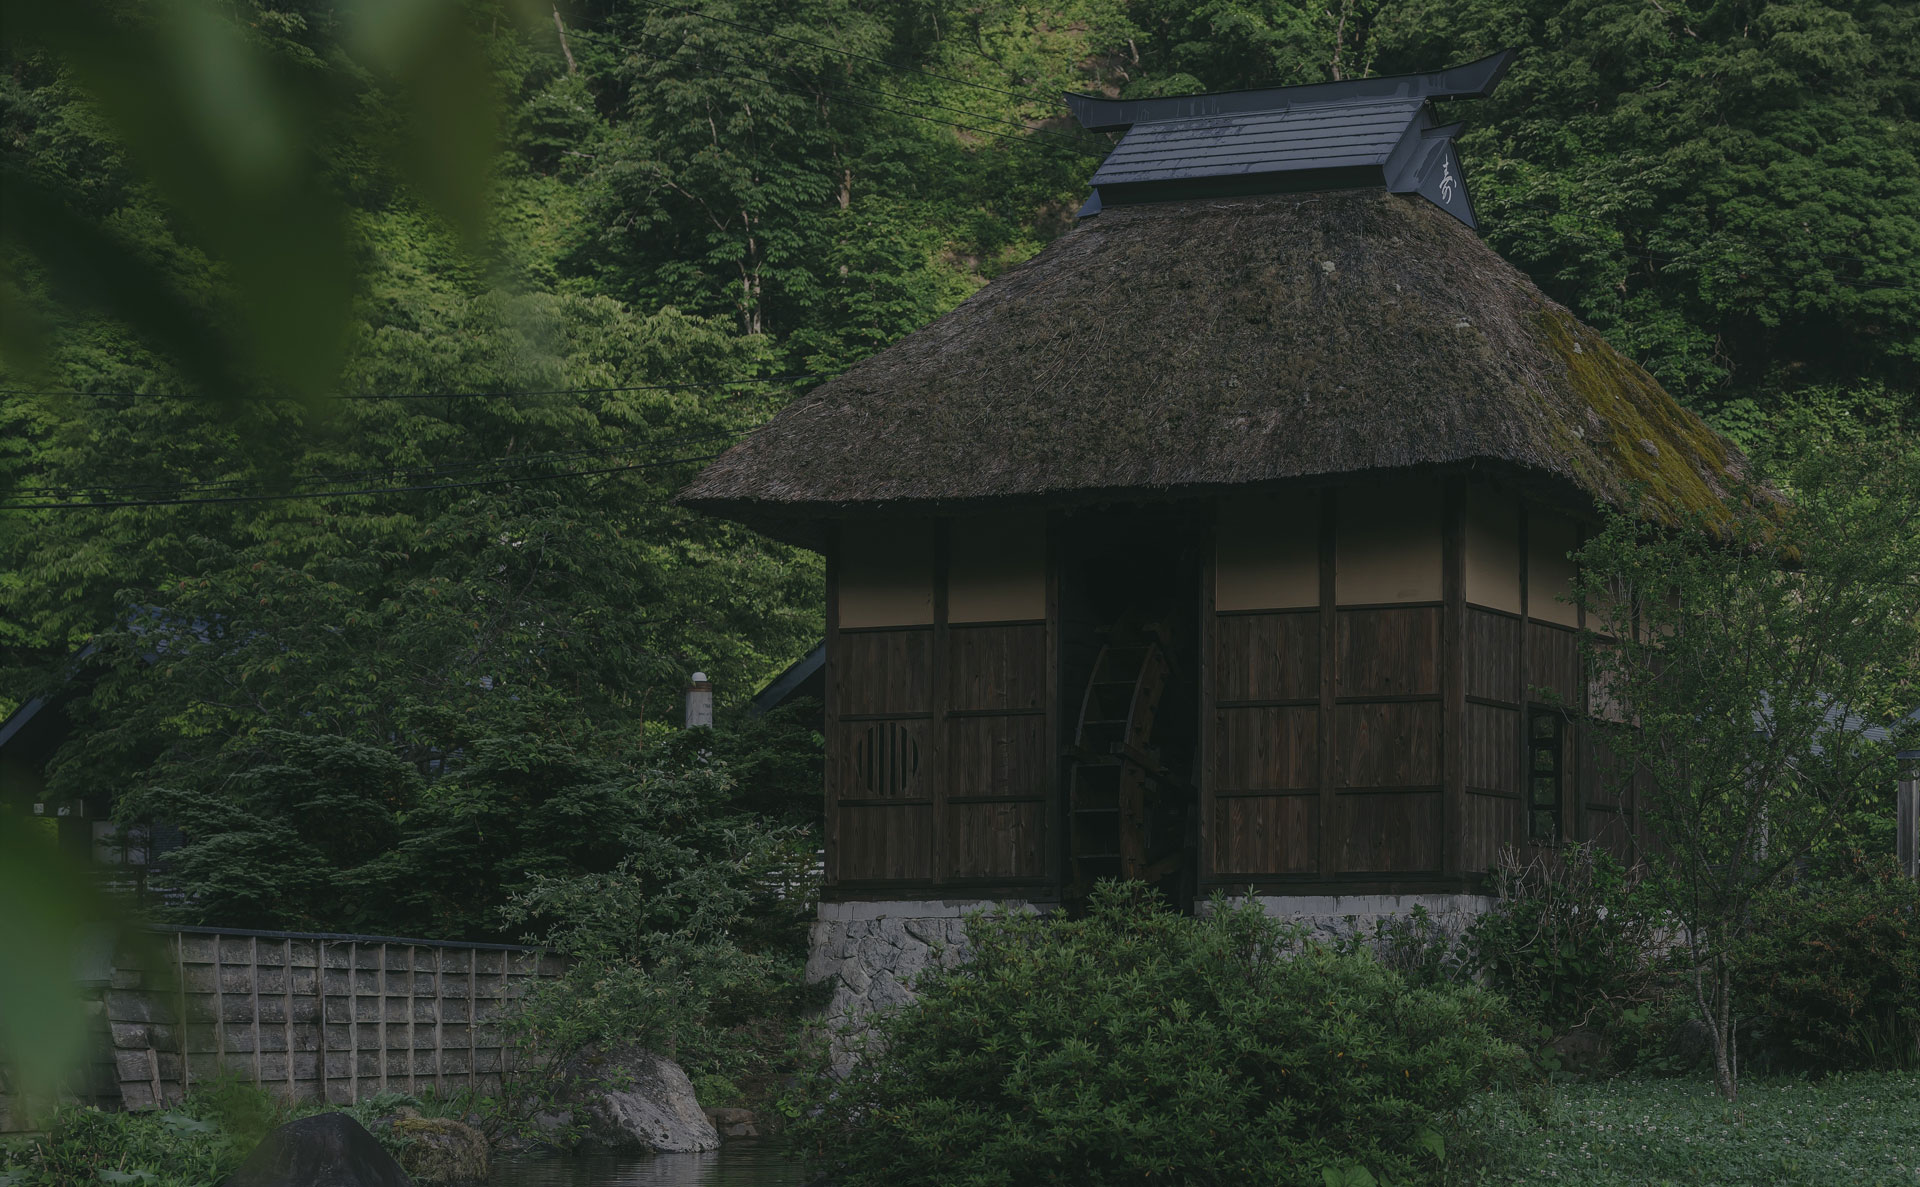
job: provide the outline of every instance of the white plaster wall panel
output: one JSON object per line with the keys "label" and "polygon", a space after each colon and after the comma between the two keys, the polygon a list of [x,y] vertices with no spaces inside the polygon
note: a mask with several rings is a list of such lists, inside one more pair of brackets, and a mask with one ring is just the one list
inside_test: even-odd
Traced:
{"label": "white plaster wall panel", "polygon": [[949,622],[990,622],[1044,619],[1046,608],[1046,548],[1044,516],[1034,513],[955,517],[949,528],[948,613]]}
{"label": "white plaster wall panel", "polygon": [[1466,509],[1464,567],[1465,598],[1466,602],[1518,614],[1521,610],[1520,590],[1519,511],[1517,499],[1477,484],[1469,488]]}
{"label": "white plaster wall panel", "polygon": [[1319,599],[1318,534],[1319,500],[1311,494],[1293,495],[1246,495],[1223,498],[1219,504],[1216,537],[1215,609],[1223,611],[1299,608],[1317,606]]}
{"label": "white plaster wall panel", "polygon": [[1439,601],[1442,596],[1441,529],[1443,492],[1438,481],[1382,481],[1341,487],[1336,500],[1335,557],[1335,590],[1337,604],[1344,605]]}
{"label": "white plaster wall panel", "polygon": [[1528,518],[1528,616],[1539,620],[1572,627],[1579,625],[1578,610],[1572,599],[1575,565],[1568,555],[1578,546],[1577,526],[1568,518],[1537,508],[1530,508]]}
{"label": "white plaster wall panel", "polygon": [[926,625],[933,622],[933,531],[931,522],[923,519],[903,520],[851,520],[842,527],[837,567],[839,626],[843,628]]}

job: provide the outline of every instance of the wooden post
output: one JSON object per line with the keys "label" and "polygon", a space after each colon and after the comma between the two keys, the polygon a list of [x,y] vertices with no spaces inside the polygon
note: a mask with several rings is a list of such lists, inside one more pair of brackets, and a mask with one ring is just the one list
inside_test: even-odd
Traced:
{"label": "wooden post", "polygon": [[409,961],[407,975],[407,1008],[406,1031],[408,1046],[408,1094],[417,1094],[415,1022],[417,1007],[416,1003],[417,981],[417,947],[408,945]]}
{"label": "wooden post", "polygon": [[317,940],[308,941],[313,954],[314,968],[313,980],[315,1009],[316,1063],[316,1076],[318,1099],[321,1104],[330,1103],[330,1092],[327,1068],[326,998],[324,983],[324,941]]}
{"label": "wooden post", "polygon": [[1896,797],[1897,849],[1899,868],[1909,877],[1920,878],[1920,750],[1900,751],[1897,756],[1900,766]]}
{"label": "wooden post", "polygon": [[1466,716],[1467,664],[1465,584],[1465,542],[1466,488],[1464,478],[1449,478],[1444,486],[1442,541],[1442,652],[1441,661],[1443,732],[1442,870],[1448,876],[1464,876],[1469,839],[1466,805]]}
{"label": "wooden post", "polygon": [[1070,833],[1063,791],[1060,728],[1060,684],[1062,633],[1060,619],[1059,524],[1055,516],[1049,515],[1045,527],[1045,589],[1044,752],[1046,756],[1047,824],[1043,832],[1046,841],[1045,860],[1046,879],[1057,895],[1061,887],[1064,850]]}
{"label": "wooden post", "polygon": [[250,1025],[252,1045],[252,1065],[253,1077],[256,1088],[263,1087],[263,1074],[261,1052],[262,1039],[260,1023],[258,936],[249,936],[249,969]]}
{"label": "wooden post", "polygon": [[1519,744],[1511,759],[1518,768],[1519,826],[1512,843],[1516,853],[1531,840],[1531,795],[1530,706],[1531,702],[1529,569],[1530,547],[1527,503],[1522,498],[1519,502],[1518,516],[1520,631],[1518,650],[1519,680]]}
{"label": "wooden post", "polygon": [[468,1060],[468,1091],[478,1091],[477,1078],[477,995],[476,990],[477,950],[469,947],[469,962],[467,989]]}
{"label": "wooden post", "polygon": [[1197,636],[1198,706],[1197,738],[1198,754],[1198,787],[1193,809],[1197,814],[1192,885],[1196,899],[1205,894],[1212,872],[1216,777],[1215,762],[1220,723],[1216,706],[1216,586],[1218,503],[1208,504],[1209,519],[1201,535]]}
{"label": "wooden post", "polygon": [[348,1045],[350,1092],[350,1103],[357,1103],[359,1098],[358,1077],[358,1045],[357,942],[349,942],[348,980]]}
{"label": "wooden post", "polygon": [[443,1021],[443,1010],[445,997],[444,974],[446,948],[435,948],[434,1024],[435,1062],[434,1075],[436,1094],[444,1096],[443,1064],[444,1060]]}
{"label": "wooden post", "polygon": [[378,1052],[380,1064],[380,1090],[383,1094],[389,1090],[389,1057],[387,1011],[388,999],[388,945],[383,941],[380,945],[379,985]]}
{"label": "wooden post", "polygon": [[184,973],[184,932],[174,932],[176,956],[179,1046],[181,1059],[180,1076],[180,1095],[183,1100],[190,1090],[190,1054],[188,1010],[186,980]]}
{"label": "wooden post", "polygon": [[950,563],[950,520],[941,517],[933,523],[933,613],[930,699],[931,720],[930,725],[932,824],[931,831],[932,854],[929,868],[935,885],[948,882],[953,864],[950,859],[947,800],[950,793],[948,759],[948,713],[950,701],[949,676],[948,582]]}
{"label": "wooden post", "polygon": [[291,938],[283,938],[283,1021],[286,1068],[286,1080],[289,1105],[297,1103],[298,1097],[294,1062],[296,1039],[295,1033],[292,983],[293,979],[293,952]]}
{"label": "wooden post", "polygon": [[1319,878],[1329,881],[1336,876],[1340,847],[1334,831],[1338,813],[1335,795],[1336,733],[1335,725],[1337,622],[1336,591],[1336,527],[1337,495],[1331,487],[1322,491],[1319,519],[1319,705],[1317,734],[1319,799]]}
{"label": "wooden post", "polygon": [[[838,639],[838,530],[830,527],[825,556],[825,649],[823,669],[823,723],[825,734],[825,755],[822,790],[824,814],[823,844],[824,854],[822,877],[823,889],[830,890],[836,885],[839,862],[839,787],[837,781],[837,765],[846,761],[839,726],[839,707],[838,673],[840,649]],[[501,1072],[504,1079],[504,1054]]]}
{"label": "wooden post", "polygon": [[224,1071],[226,1056],[224,1041],[225,1023],[223,975],[223,937],[216,935],[214,939],[214,996],[215,1006],[214,1033],[216,1048],[216,1069]]}

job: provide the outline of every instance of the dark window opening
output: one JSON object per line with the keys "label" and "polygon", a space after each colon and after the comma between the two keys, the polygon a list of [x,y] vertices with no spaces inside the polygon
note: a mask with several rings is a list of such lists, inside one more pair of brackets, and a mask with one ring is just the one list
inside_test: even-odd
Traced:
{"label": "dark window opening", "polygon": [[896,723],[880,723],[866,729],[856,742],[854,765],[865,790],[874,797],[910,796],[916,792],[919,772],[919,745],[905,728]]}
{"label": "dark window opening", "polygon": [[1528,833],[1530,842],[1546,844],[1557,843],[1561,838],[1561,796],[1563,768],[1565,718],[1561,713],[1551,710],[1534,710],[1529,717],[1528,744]]}

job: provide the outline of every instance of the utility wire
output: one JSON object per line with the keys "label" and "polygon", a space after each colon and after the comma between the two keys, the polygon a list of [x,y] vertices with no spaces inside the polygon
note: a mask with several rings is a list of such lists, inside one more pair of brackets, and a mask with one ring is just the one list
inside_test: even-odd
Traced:
{"label": "utility wire", "polygon": [[646,461],[623,465],[531,475],[514,475],[449,483],[370,487],[348,490],[278,492],[171,499],[133,499],[103,502],[68,502],[0,503],[0,510],[101,510],[125,508],[326,499],[478,488],[517,482],[540,482],[560,479],[588,477],[659,468],[712,460],[720,455],[716,453]]}
{"label": "utility wire", "polygon": [[[896,72],[917,74],[948,83],[1030,102],[1064,103],[1061,98],[1043,99],[1036,95],[1024,94],[913,67],[903,66],[837,46],[779,33],[767,28],[712,15],[686,6],[655,0],[636,0],[642,5],[659,10],[673,11],[762,36],[823,50],[879,65]],[[608,36],[591,30],[592,36]]]}
{"label": "utility wire", "polygon": [[[1040,151],[1069,152],[1077,155],[1097,157],[1105,155],[1099,152],[1053,145],[1036,141],[1030,137],[1019,137],[914,112],[848,98],[841,96],[839,101],[851,105],[908,117],[1018,144]],[[758,83],[777,90],[810,98],[817,98],[813,93],[793,87],[783,85],[770,79],[706,67],[695,66],[702,73]],[[669,66],[680,65],[679,62],[644,54]]]}
{"label": "utility wire", "polygon": [[[413,467],[393,465],[356,470],[298,475],[289,480],[295,483],[333,483],[380,478],[394,478],[411,481],[457,475],[487,468],[524,468],[632,453],[641,446],[621,446],[484,459]],[[260,481],[256,477],[190,481],[143,483],[107,483],[71,486],[19,487],[0,497],[81,497],[86,495],[143,493],[172,496],[246,486]],[[713,429],[676,435],[647,443],[654,447],[737,438],[743,430]]]}
{"label": "utility wire", "polygon": [[[377,393],[332,393],[322,398],[341,401],[375,401],[473,399],[508,399],[565,395],[582,395],[701,389],[792,382],[834,378],[831,373],[808,373],[722,381],[702,381],[646,385],[600,386],[543,389],[449,392]],[[91,396],[125,398],[199,399],[229,399],[234,397],[209,397],[180,393],[158,392],[3,389],[0,396]],[[303,397],[284,394],[262,393],[238,397],[250,401],[300,401]],[[739,393],[720,397],[715,400],[740,398],[761,393]]]}
{"label": "utility wire", "polygon": [[[1080,139],[1072,134],[1034,126],[1023,120],[991,115],[963,108],[949,106],[913,96],[845,82],[820,84],[822,90],[835,93],[851,90],[899,102],[913,104],[975,119],[1017,127],[1030,134],[1049,137],[1088,155],[1100,155],[1097,150],[1087,150]],[[684,38],[675,45],[675,50],[691,48],[696,55],[710,52],[745,66],[769,71],[777,68],[767,63],[753,60],[717,47],[690,47]],[[808,81],[795,74],[792,66],[779,66],[782,70],[804,87]],[[665,36],[641,31],[638,36],[655,41],[666,41]],[[653,60],[673,65],[671,60],[656,54],[651,55]],[[630,46],[628,52],[641,53]]]}

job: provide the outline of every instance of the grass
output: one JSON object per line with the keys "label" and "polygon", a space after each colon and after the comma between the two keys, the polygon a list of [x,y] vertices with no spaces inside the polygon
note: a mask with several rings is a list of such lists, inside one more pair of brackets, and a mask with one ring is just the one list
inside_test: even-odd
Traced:
{"label": "grass", "polygon": [[1725,1103],[1704,1079],[1624,1079],[1566,1085],[1557,1089],[1544,1109],[1529,1110],[1512,1097],[1491,1097],[1475,1106],[1467,1120],[1484,1144],[1456,1168],[1460,1182],[1486,1184],[1574,1184],[1586,1187],[1712,1184],[1716,1187],[1761,1184],[1920,1185],[1920,1072],[1850,1074],[1823,1080],[1745,1078],[1737,1103]]}

